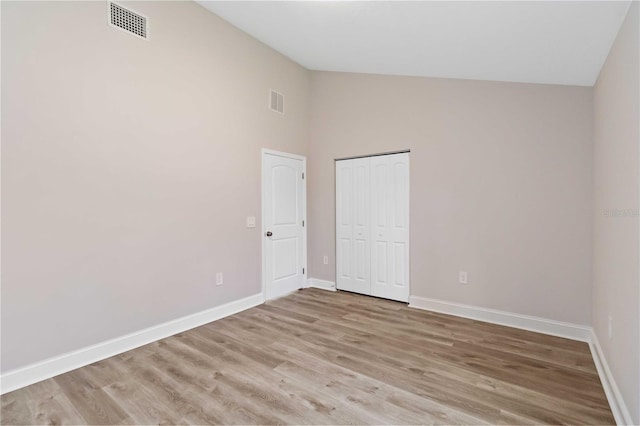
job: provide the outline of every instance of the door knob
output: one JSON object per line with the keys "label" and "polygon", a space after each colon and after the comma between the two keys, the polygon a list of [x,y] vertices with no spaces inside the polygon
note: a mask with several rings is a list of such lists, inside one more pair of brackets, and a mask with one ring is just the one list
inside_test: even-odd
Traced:
{"label": "door knob", "polygon": [[266,234],[267,237],[271,237],[273,235],[271,231],[267,231]]}

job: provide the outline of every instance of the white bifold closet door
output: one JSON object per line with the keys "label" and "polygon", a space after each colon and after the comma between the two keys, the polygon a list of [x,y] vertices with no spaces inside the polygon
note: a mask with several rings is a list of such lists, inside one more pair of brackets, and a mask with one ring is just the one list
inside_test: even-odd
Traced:
{"label": "white bifold closet door", "polygon": [[336,186],[337,288],[369,295],[407,302],[409,298],[409,153],[404,153],[336,161]]}
{"label": "white bifold closet door", "polygon": [[336,161],[337,185],[336,203],[337,211],[336,220],[337,230],[337,288],[360,293],[370,294],[371,282],[370,195],[370,173],[369,158]]}

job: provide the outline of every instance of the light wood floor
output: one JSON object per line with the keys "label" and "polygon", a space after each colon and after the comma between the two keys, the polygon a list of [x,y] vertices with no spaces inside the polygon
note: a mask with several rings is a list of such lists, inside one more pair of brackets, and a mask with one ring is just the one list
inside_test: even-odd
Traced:
{"label": "light wood floor", "polygon": [[178,423],[217,424],[608,424],[614,423],[587,344],[525,331],[407,308],[405,304],[346,293],[307,289],[292,295],[10,393],[2,396],[2,424],[174,424]]}

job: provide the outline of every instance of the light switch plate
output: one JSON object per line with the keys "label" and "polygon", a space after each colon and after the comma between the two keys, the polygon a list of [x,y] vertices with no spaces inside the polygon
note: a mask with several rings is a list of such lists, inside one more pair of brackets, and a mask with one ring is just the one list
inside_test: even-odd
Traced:
{"label": "light switch plate", "polygon": [[249,228],[255,228],[256,226],[256,218],[252,216],[248,216],[246,220],[246,227]]}

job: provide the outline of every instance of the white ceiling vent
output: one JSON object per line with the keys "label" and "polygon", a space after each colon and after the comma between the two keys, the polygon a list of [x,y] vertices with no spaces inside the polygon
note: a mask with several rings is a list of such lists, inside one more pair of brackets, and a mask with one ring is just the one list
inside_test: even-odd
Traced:
{"label": "white ceiling vent", "polygon": [[270,100],[269,105],[271,110],[277,112],[281,114],[284,114],[284,96],[280,93],[277,92],[271,89],[270,94]]}
{"label": "white ceiling vent", "polygon": [[112,2],[108,2],[108,14],[109,24],[115,27],[123,30],[129,33],[144,39],[148,39],[148,29],[147,18],[131,10]]}

